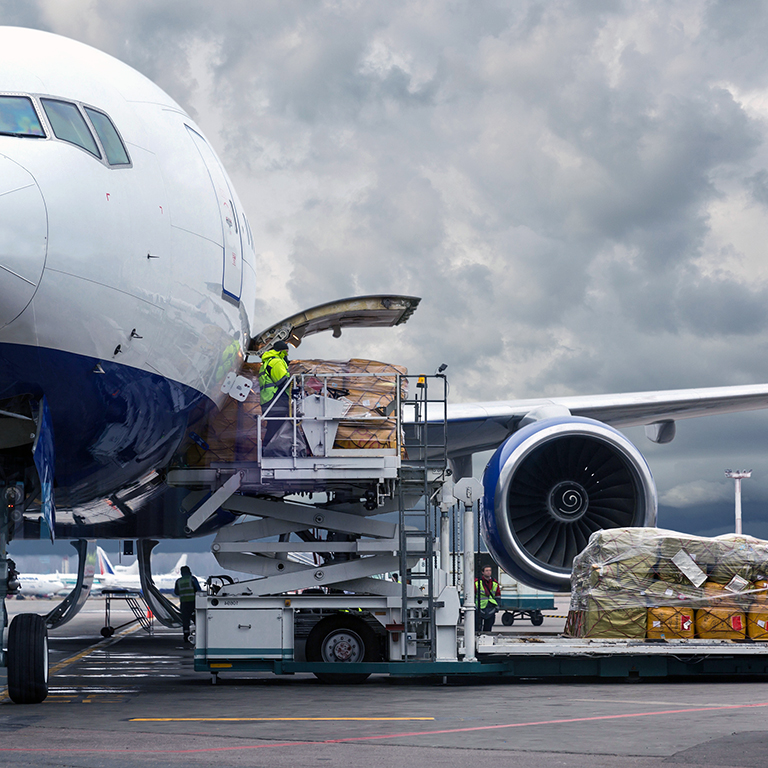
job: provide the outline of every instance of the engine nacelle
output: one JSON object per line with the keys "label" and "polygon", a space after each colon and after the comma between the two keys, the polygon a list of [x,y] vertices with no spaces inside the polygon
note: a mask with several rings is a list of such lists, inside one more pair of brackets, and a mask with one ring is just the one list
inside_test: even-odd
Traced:
{"label": "engine nacelle", "polygon": [[581,417],[560,417],[541,420],[520,429],[498,448],[486,467],[484,475],[484,506],[481,518],[481,529],[484,540],[495,561],[511,576],[532,587],[549,591],[569,591],[573,557],[585,547],[591,534],[602,528],[656,525],[657,493],[648,464],[635,446],[621,433],[601,422]]}

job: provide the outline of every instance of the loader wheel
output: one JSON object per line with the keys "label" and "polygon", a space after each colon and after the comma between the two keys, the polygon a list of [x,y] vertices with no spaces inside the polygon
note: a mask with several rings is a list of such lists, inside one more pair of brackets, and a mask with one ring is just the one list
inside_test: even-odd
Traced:
{"label": "loader wheel", "polygon": [[504,612],[501,618],[503,626],[513,626],[515,619],[513,614],[509,612]]}
{"label": "loader wheel", "polygon": [[36,614],[18,614],[10,624],[8,635],[8,648],[7,657],[8,671],[7,675],[9,696],[16,704],[32,704],[44,701],[48,693],[48,653],[47,628],[43,617]]}
{"label": "loader wheel", "polygon": [[[323,619],[312,628],[306,643],[306,657],[308,662],[327,662],[331,663],[356,662],[372,662],[379,661],[378,640],[373,629],[361,619],[345,614],[337,614]],[[315,676],[323,682],[333,684],[352,684],[363,683],[371,673],[334,673],[314,672]]]}
{"label": "loader wheel", "polygon": [[532,611],[530,618],[532,625],[536,626],[540,626],[544,623],[544,618],[540,610]]}

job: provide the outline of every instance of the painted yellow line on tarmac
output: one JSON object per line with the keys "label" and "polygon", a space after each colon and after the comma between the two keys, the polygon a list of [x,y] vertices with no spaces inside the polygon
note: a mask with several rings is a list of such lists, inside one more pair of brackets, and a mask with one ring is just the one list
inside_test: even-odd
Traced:
{"label": "painted yellow line on tarmac", "polygon": [[[135,626],[129,627],[111,638],[107,638],[84,650],[74,655],[63,660],[57,664],[49,668],[49,682],[51,676],[57,673],[66,667],[88,656],[98,650],[114,643],[126,636],[141,629],[141,625],[137,623]],[[0,703],[9,699],[7,686],[0,690]]]}
{"label": "painted yellow line on tarmac", "polygon": [[363,721],[367,722],[392,721],[434,721],[435,717],[183,717],[179,718],[131,718],[128,722],[252,722],[299,721]]}
{"label": "painted yellow line on tarmac", "polygon": [[49,668],[49,675],[53,675],[70,665],[90,655],[106,645],[110,645],[122,638],[141,629],[141,625],[137,624],[135,626],[129,627],[111,638],[107,638],[84,650],[68,658]]}

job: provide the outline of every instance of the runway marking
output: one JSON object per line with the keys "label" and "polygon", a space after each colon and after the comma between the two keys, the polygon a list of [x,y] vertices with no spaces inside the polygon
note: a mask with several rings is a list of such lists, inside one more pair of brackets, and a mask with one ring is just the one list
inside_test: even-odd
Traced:
{"label": "runway marking", "polygon": [[[763,703],[743,704],[656,711],[616,715],[609,715],[503,724],[389,734],[310,741],[291,741],[262,744],[180,749],[172,750],[132,750],[131,754],[137,755],[186,754],[211,753],[332,744],[339,744],[378,740],[423,736],[473,732],[546,725],[556,725],[655,716],[666,716],[680,714],[768,707],[768,702]],[[92,748],[76,749],[46,748],[0,747],[0,752],[17,753],[118,754],[126,755],[125,749],[108,749]]]}
{"label": "runway marking", "polygon": [[[78,653],[64,660],[49,668],[49,682],[51,677],[66,667],[97,651],[110,646],[118,642],[126,636],[135,632],[142,628],[137,622],[136,625],[128,628],[110,638],[106,638]],[[0,703],[9,700],[7,685],[0,690]]]}
{"label": "runway marking", "polygon": [[297,721],[361,721],[365,722],[398,721],[434,721],[436,717],[241,717],[192,717],[186,718],[131,718],[128,722],[267,722],[286,721],[290,722]]}

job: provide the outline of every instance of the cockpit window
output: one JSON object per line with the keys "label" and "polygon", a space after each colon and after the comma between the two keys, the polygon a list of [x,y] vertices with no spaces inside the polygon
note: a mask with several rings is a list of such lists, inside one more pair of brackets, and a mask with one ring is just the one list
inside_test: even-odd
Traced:
{"label": "cockpit window", "polygon": [[97,157],[101,156],[95,141],[83,117],[75,104],[49,99],[41,99],[42,104],[56,137],[81,147]]}
{"label": "cockpit window", "polygon": [[90,119],[103,147],[106,154],[107,160],[110,165],[128,165],[131,161],[117,131],[109,117],[103,113],[88,107],[84,107],[85,111]]}
{"label": "cockpit window", "polygon": [[0,96],[0,135],[35,137],[45,137],[44,131],[30,99],[22,96]]}

